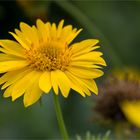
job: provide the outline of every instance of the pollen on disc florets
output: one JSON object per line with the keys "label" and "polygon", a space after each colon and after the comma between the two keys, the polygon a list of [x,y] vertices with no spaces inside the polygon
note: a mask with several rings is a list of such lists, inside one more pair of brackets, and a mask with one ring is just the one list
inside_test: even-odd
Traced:
{"label": "pollen on disc florets", "polygon": [[30,67],[34,68],[36,70],[43,71],[47,70],[52,71],[58,69],[65,71],[69,65],[70,59],[70,53],[68,48],[67,45],[61,42],[54,41],[50,41],[46,43],[40,43],[40,45],[38,46],[32,46],[34,47],[27,51],[26,52],[27,60],[28,60]]}

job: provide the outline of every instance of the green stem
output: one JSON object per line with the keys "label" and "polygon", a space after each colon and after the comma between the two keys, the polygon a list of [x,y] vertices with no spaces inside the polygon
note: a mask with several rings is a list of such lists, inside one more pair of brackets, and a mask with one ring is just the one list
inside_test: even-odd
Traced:
{"label": "green stem", "polygon": [[60,129],[61,134],[63,138],[63,140],[68,140],[69,138],[68,139],[68,135],[65,125],[64,120],[62,114],[61,108],[59,102],[58,97],[54,92],[53,94],[54,105],[55,109],[57,118],[59,127]]}
{"label": "green stem", "polygon": [[110,57],[112,62],[114,65],[115,66],[122,66],[122,62],[119,57],[116,53],[116,52],[112,47],[110,43],[107,38],[103,35],[99,28],[89,19],[87,15],[84,14],[86,13],[84,13],[77,7],[68,1],[67,0],[63,0],[63,2],[61,1],[55,0],[56,3],[67,12],[74,18],[84,27],[86,28],[89,33],[93,36],[95,36],[95,34],[99,36],[102,42],[106,47],[107,48],[104,48]]}

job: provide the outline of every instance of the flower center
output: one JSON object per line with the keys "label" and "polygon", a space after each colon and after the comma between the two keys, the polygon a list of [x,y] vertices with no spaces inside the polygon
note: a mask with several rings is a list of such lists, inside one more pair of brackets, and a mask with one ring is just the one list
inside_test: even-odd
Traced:
{"label": "flower center", "polygon": [[69,65],[70,59],[70,52],[66,44],[62,43],[63,42],[53,41],[49,41],[51,42],[44,43],[40,43],[40,45],[41,46],[37,47],[36,46],[27,51],[26,52],[27,59],[29,63],[30,66],[35,69],[40,71],[44,71],[47,70],[52,71],[58,69],[65,71]]}

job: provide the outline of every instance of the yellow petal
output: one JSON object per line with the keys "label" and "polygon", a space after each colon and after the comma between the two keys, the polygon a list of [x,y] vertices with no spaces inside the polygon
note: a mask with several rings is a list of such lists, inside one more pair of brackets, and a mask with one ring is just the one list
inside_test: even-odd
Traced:
{"label": "yellow petal", "polygon": [[51,30],[51,26],[50,22],[48,22],[45,24],[45,28],[47,35],[46,37],[50,39],[51,37],[52,35],[53,37]]}
{"label": "yellow petal", "polygon": [[31,44],[38,46],[38,38],[37,34],[34,29],[27,24],[23,22],[21,22],[20,25],[20,27],[24,37],[31,41]]}
{"label": "yellow petal", "polygon": [[55,70],[57,71],[54,71],[58,85],[60,89],[63,96],[66,97],[68,96],[70,89],[70,82],[68,78],[65,74],[65,73],[59,70]]}
{"label": "yellow petal", "polygon": [[17,43],[17,42],[10,40],[0,40],[0,45],[5,49],[5,53],[14,55],[25,58],[24,51],[20,44]]}
{"label": "yellow petal", "polygon": [[94,52],[85,53],[87,54],[80,55],[76,57],[72,57],[72,60],[82,60],[93,61],[97,59],[95,58],[102,56],[103,54],[102,53],[97,51],[92,51]]}
{"label": "yellow petal", "polygon": [[61,20],[59,23],[57,31],[57,38],[58,38],[62,37],[60,36],[61,34],[64,22],[64,20]]}
{"label": "yellow petal", "polygon": [[26,75],[22,78],[16,82],[15,81],[12,93],[12,101],[16,100],[16,99],[24,94],[24,93],[28,88],[30,86],[35,82],[37,77],[39,77],[40,73],[36,71],[32,71]]}
{"label": "yellow petal", "polygon": [[70,44],[76,37],[82,30],[83,29],[80,29],[76,32],[73,31],[66,39],[67,44]]}
{"label": "yellow petal", "polygon": [[46,40],[47,42],[47,35],[48,37],[47,32],[45,26],[45,24],[39,19],[37,19],[37,22],[36,22],[39,35],[41,40],[45,42]]}
{"label": "yellow petal", "polygon": [[72,51],[72,57],[77,57],[88,53],[98,48],[100,48],[100,46],[95,46],[93,47],[88,47],[84,49],[79,51],[80,52],[73,53]]}
{"label": "yellow petal", "polygon": [[[18,61],[16,60],[20,61],[18,60],[23,60],[25,59],[14,55],[7,54],[1,53],[0,54],[0,62],[13,61]],[[1,47],[0,50],[1,52]],[[5,48],[4,51],[5,53]],[[7,50],[6,51],[7,53]]]}
{"label": "yellow petal", "polygon": [[61,40],[67,41],[66,40],[66,39],[72,32],[72,25],[68,25],[66,26],[62,29],[61,36],[60,34]]}
{"label": "yellow petal", "polygon": [[2,83],[7,82],[0,88],[3,89],[4,89],[10,85],[14,83],[18,80],[20,79],[30,72],[30,70],[26,68],[18,70],[15,71],[12,71],[8,72],[1,77],[0,79],[0,83],[1,83],[4,82]]}
{"label": "yellow petal", "polygon": [[9,86],[4,92],[3,97],[6,98],[11,96],[13,88],[13,85]]}
{"label": "yellow petal", "polygon": [[28,36],[27,36],[21,31],[17,29],[15,29],[15,32],[16,34],[22,41],[23,42],[30,48],[32,44],[31,40],[32,39],[28,38]]}
{"label": "yellow petal", "polygon": [[135,125],[140,128],[140,101],[133,101],[135,102],[131,101],[124,101],[124,102],[120,104],[122,105],[120,105],[123,112],[126,118]]}
{"label": "yellow petal", "polygon": [[56,78],[56,75],[54,71],[51,71],[51,83],[54,91],[57,96],[58,94],[58,86]]}
{"label": "yellow petal", "polygon": [[75,61],[80,61],[93,62],[93,64],[97,64],[101,65],[106,66],[106,63],[102,57],[99,57],[103,54],[100,52],[96,52],[95,51],[85,54],[77,56],[70,57],[72,58],[70,59],[74,62]]}
{"label": "yellow petal", "polygon": [[4,74],[0,77],[0,84],[2,84],[7,81],[12,77],[14,72],[12,71],[13,72],[8,72]]}
{"label": "yellow petal", "polygon": [[84,93],[89,96],[91,96],[91,93],[88,88],[82,88]]}
{"label": "yellow petal", "polygon": [[69,76],[69,77],[71,84],[71,88],[77,92],[84,97],[85,97],[85,93],[84,92],[80,86],[81,85],[78,85],[76,81],[72,78]]}
{"label": "yellow petal", "polygon": [[69,72],[76,76],[80,78],[89,79],[97,78],[103,75],[104,74],[103,71],[102,71],[98,69],[90,69],[86,68],[88,69],[84,69],[77,67],[69,67],[68,70]]}
{"label": "yellow petal", "polygon": [[72,89],[76,91],[82,95],[84,98],[85,96],[85,95],[82,89],[80,84],[77,84],[77,82],[69,72],[65,71],[66,74],[70,80],[71,83],[70,84]]}
{"label": "yellow petal", "polygon": [[86,40],[76,43],[71,46],[70,45],[72,53],[75,55],[83,54],[81,53],[86,50],[88,50],[85,52],[90,52],[88,51],[93,50],[99,48],[99,45],[98,47],[94,46],[96,47],[92,47],[97,44],[99,41],[96,39],[86,39]]}
{"label": "yellow petal", "polygon": [[107,66],[106,62],[105,61],[102,57],[97,57],[94,61],[93,59],[94,64],[105,66]]}
{"label": "yellow petal", "polygon": [[39,80],[39,85],[40,89],[44,91],[45,93],[49,93],[50,90],[52,86],[51,81],[51,72],[49,71],[45,71],[41,76]]}
{"label": "yellow petal", "polygon": [[26,40],[22,37],[22,38],[17,36],[17,35],[11,32],[9,32],[21,45],[22,47],[28,50],[31,48],[29,47],[30,45],[26,44],[28,43],[24,41]]}
{"label": "yellow petal", "polygon": [[39,100],[42,94],[42,92],[39,87],[39,79],[35,79],[37,80],[30,86],[29,86],[24,95],[24,99],[23,100],[25,108],[26,107],[27,107],[33,104]]}
{"label": "yellow petal", "polygon": [[3,72],[11,71],[26,67],[28,64],[26,61],[22,60],[20,61],[10,61],[0,62],[0,73],[5,73]]}
{"label": "yellow petal", "polygon": [[75,67],[84,68],[88,69],[86,68],[103,68],[101,66],[93,65],[94,63],[93,62],[79,61],[72,61],[70,64],[70,66]]}
{"label": "yellow petal", "polygon": [[[2,54],[4,54],[8,56],[9,55],[11,55],[9,51],[4,48],[0,47],[0,52],[4,52],[0,54],[4,55]],[[13,57],[16,57],[14,54]]]}
{"label": "yellow petal", "polygon": [[56,31],[56,25],[57,24],[53,23],[51,28],[52,38],[56,38],[57,32],[56,33],[57,29]]}
{"label": "yellow petal", "polygon": [[32,28],[34,35],[34,39],[36,39],[35,43],[34,41],[35,46],[37,46],[38,48],[39,44],[39,40],[38,31],[36,27],[34,26],[32,26]]}
{"label": "yellow petal", "polygon": [[85,87],[85,85],[81,79],[71,74],[70,72],[66,71],[65,70],[66,75],[67,75],[71,82],[72,83],[74,84],[71,84],[71,88],[78,92],[79,93],[84,97],[85,97],[85,94],[90,96],[91,94],[87,87],[86,85]]}
{"label": "yellow petal", "polygon": [[81,80],[86,87],[91,91],[95,93],[97,96],[98,92],[98,89],[96,84],[94,80],[81,79]]}

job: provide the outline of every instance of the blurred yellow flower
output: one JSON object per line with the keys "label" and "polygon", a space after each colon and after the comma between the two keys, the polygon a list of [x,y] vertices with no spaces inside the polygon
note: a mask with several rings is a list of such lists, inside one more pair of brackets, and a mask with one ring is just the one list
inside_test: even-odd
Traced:
{"label": "blurred yellow flower", "polygon": [[135,126],[140,127],[140,101],[132,101],[134,102],[130,101],[125,101],[120,104],[120,105],[123,112],[126,118],[135,125]]}
{"label": "blurred yellow flower", "polygon": [[24,94],[24,104],[26,107],[38,101],[41,96],[43,92],[48,93],[52,88],[57,96],[59,92],[59,88],[64,97],[67,97],[71,88],[78,92],[84,97],[87,95],[91,95],[91,92],[98,93],[98,90],[94,79],[99,77],[103,75],[103,72],[98,69],[102,67],[98,65],[106,66],[105,60],[101,57],[102,53],[98,51],[93,51],[100,46],[95,46],[99,41],[95,39],[88,39],[77,43],[71,44],[72,40],[82,31],[75,28],[73,29],[72,25],[68,25],[63,27],[64,20],[60,21],[58,28],[55,23],[51,24],[50,22],[44,23],[39,19],[38,19],[35,26],[30,26],[22,22],[20,24],[20,30],[15,29],[15,33],[9,32],[18,41],[8,40],[0,40],[0,45],[2,46],[0,49],[1,53],[0,54],[0,73],[4,73],[0,79],[0,84],[3,84],[2,89],[6,89],[4,93],[4,97],[12,97],[12,101],[16,100],[16,99]]}
{"label": "blurred yellow flower", "polygon": [[139,76],[137,75],[140,75],[138,69],[130,68],[132,69],[126,69],[122,68],[114,71],[106,78],[100,86],[99,89],[99,95],[96,99],[96,104],[94,108],[99,115],[106,121],[108,120],[114,122],[128,122],[127,118],[125,117],[124,113],[121,108],[120,104],[125,101],[127,100],[131,102],[138,101],[140,100],[140,91]]}
{"label": "blurred yellow flower", "polygon": [[117,69],[113,71],[113,75],[116,75],[118,79],[124,80],[125,79],[133,81],[140,83],[140,73],[138,69],[133,67],[127,67],[123,68],[123,73],[122,70]]}

